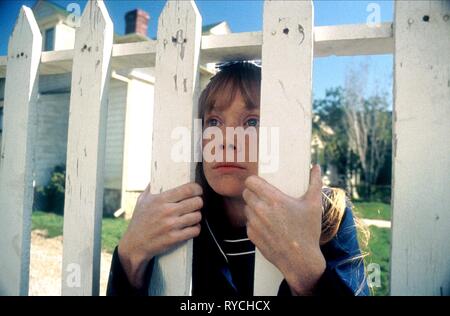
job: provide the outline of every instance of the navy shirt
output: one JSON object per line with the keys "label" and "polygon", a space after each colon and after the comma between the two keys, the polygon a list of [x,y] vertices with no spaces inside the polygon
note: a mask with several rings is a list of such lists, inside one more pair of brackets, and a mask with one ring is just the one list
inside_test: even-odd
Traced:
{"label": "navy shirt", "polygon": [[[215,222],[210,220],[205,216],[201,223],[202,227],[200,235],[194,238],[193,257],[192,294],[195,296],[199,295],[240,296],[249,296],[253,294],[254,247],[250,241],[246,240],[245,232],[235,232],[227,237],[219,225],[214,226]],[[326,260],[326,270],[317,283],[314,295],[368,295],[369,291],[366,281],[363,261],[357,239],[357,233],[351,209],[347,207],[336,235],[333,239],[320,247]],[[141,289],[135,289],[129,283],[119,259],[116,246],[113,256],[107,291],[107,295],[147,295],[154,262],[154,258],[150,261],[145,274],[145,286]],[[278,295],[291,295],[288,283],[284,279],[279,286]]]}

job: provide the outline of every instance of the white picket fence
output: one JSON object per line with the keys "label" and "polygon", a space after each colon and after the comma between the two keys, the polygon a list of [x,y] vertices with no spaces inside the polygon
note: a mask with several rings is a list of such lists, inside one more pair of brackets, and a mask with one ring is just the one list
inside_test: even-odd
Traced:
{"label": "white picket fence", "polygon": [[[73,50],[42,52],[42,38],[32,11],[23,6],[9,41],[8,55],[0,58],[0,76],[6,76],[4,107],[4,127],[0,168],[0,295],[28,295],[31,211],[33,197],[34,141],[36,117],[37,82],[40,74],[72,73],[67,159],[62,290],[63,295],[99,295],[99,278],[103,175],[108,86],[111,70],[154,66],[156,71],[153,149],[152,160],[152,192],[157,193],[194,179],[194,163],[175,163],[170,158],[171,130],[179,125],[192,129],[193,118],[197,117],[196,103],[199,91],[199,65],[239,58],[262,60],[261,126],[280,127],[280,170],[274,173],[261,175],[289,194],[298,196],[306,190],[310,160],[312,68],[313,57],[385,54],[394,54],[394,99],[393,212],[391,270],[391,295],[415,294],[450,295],[450,196],[447,192],[450,182],[450,1],[396,1],[394,22],[375,26],[364,24],[314,27],[312,1],[264,1],[264,31],[256,32],[201,36],[202,19],[193,1],[168,1],[159,19],[157,40],[125,44],[113,44],[113,26],[103,1],[89,1],[85,8]],[[163,295],[189,295],[191,286],[192,241],[157,259],[150,294]],[[282,275],[257,252],[255,272],[255,295],[275,295]]]}

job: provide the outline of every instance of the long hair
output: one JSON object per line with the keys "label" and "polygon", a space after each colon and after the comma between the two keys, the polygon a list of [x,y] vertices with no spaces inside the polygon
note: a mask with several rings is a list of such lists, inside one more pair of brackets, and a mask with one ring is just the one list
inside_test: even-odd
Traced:
{"label": "long hair", "polygon": [[[257,65],[251,62],[243,61],[236,61],[222,64],[218,73],[213,76],[199,97],[199,110],[200,118],[204,120],[205,113],[208,113],[212,108],[225,109],[232,103],[238,91],[240,92],[247,106],[251,108],[258,108],[260,104],[261,78],[261,68]],[[326,187],[322,189],[322,202],[324,210],[322,221],[320,241],[320,245],[324,245],[333,239],[336,235],[347,207],[351,207],[351,203],[344,190],[337,188]],[[220,199],[220,195],[215,192],[209,185],[203,172],[202,163],[198,163],[196,171],[197,173],[197,179],[204,189],[205,206],[217,203]],[[359,234],[360,248],[365,250],[370,236],[369,231],[360,219],[352,212],[356,228]],[[365,257],[368,254],[362,251],[361,255],[352,259],[352,260]]]}

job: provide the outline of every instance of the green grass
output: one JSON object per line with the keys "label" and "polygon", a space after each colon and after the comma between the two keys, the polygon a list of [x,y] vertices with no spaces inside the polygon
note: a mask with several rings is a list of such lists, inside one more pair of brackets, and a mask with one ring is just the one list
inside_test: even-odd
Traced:
{"label": "green grass", "polygon": [[[381,287],[372,287],[372,295],[380,296],[389,295],[389,281],[391,230],[388,228],[381,228],[374,226],[369,226],[370,233],[369,246],[362,251],[369,253],[365,258],[366,268],[372,263],[378,264],[380,268]],[[391,220],[391,208],[389,204],[378,202],[354,202],[354,211],[359,218],[386,220]],[[369,275],[373,270],[368,269]]]}
{"label": "green grass", "polygon": [[[369,254],[365,259],[366,268],[372,263],[378,264],[380,268],[381,287],[372,287],[372,295],[378,296],[382,296],[389,295],[390,254],[391,232],[390,228],[381,228],[373,226],[369,226],[370,234],[370,238],[368,248],[366,250]],[[368,269],[369,277],[368,275],[369,281],[371,278],[374,282],[375,280],[369,276],[374,270]]]}
{"label": "green grass", "polygon": [[[118,243],[122,235],[125,231],[129,222],[123,219],[109,218],[102,218],[102,249],[109,253],[113,252],[115,247]],[[62,235],[63,231],[63,216],[40,211],[34,211],[32,214],[32,230],[38,229],[47,231],[47,237],[51,238]]]}
{"label": "green grass", "polygon": [[102,221],[102,248],[108,252],[112,253],[117,245],[120,239],[125,232],[128,226],[129,221],[119,218],[104,218]]}
{"label": "green grass", "polygon": [[33,211],[32,216],[32,230],[38,229],[47,231],[47,238],[51,238],[62,235],[63,231],[63,217],[60,215],[39,211]]}
{"label": "green grass", "polygon": [[373,219],[387,220],[391,220],[391,208],[389,204],[378,202],[353,202],[355,212],[360,218]]}

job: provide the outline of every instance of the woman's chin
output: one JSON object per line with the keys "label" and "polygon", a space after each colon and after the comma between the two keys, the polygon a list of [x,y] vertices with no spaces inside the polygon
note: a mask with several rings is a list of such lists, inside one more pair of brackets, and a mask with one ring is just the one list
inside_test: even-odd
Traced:
{"label": "woman's chin", "polygon": [[244,189],[244,185],[242,181],[237,179],[232,179],[234,178],[227,179],[227,177],[223,177],[225,178],[219,179],[213,184],[211,186],[215,192],[223,196],[230,197],[238,197],[242,196],[242,193]]}

